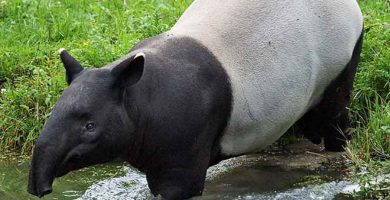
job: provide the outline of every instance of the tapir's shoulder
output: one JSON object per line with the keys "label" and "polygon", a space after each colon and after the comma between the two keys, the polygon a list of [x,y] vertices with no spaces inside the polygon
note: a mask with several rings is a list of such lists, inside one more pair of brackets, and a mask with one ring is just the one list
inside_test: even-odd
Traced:
{"label": "tapir's shoulder", "polygon": [[[152,127],[157,133],[147,133],[152,141],[157,139],[162,141],[168,138],[174,138],[176,139],[168,142],[173,146],[180,146],[177,141],[181,144],[191,144],[195,141],[197,141],[195,145],[203,145],[195,148],[202,149],[204,145],[208,145],[213,148],[211,153],[213,157],[217,156],[220,150],[218,143],[228,122],[231,113],[233,100],[231,84],[227,73],[217,58],[204,46],[198,41],[190,37],[177,36],[176,34],[164,33],[155,37],[145,40],[138,44],[131,50],[130,54],[142,52],[145,56],[145,61],[144,74],[136,88],[140,88],[139,96],[135,100],[140,108],[147,108],[148,118],[153,118],[158,115],[158,119],[152,120],[148,126]],[[186,155],[192,152],[183,152],[186,148],[178,150],[171,148],[174,154]]]}

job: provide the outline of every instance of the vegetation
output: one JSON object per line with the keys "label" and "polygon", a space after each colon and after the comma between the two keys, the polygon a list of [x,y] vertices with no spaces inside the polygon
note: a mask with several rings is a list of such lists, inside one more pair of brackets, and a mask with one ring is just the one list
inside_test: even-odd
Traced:
{"label": "vegetation", "polygon": [[383,178],[383,174],[390,175],[390,23],[390,1],[384,0],[358,0],[365,18],[365,33],[364,42],[359,69],[356,79],[354,97],[351,109],[351,114],[353,118],[353,127],[352,131],[353,139],[347,150],[347,155],[352,162],[351,167],[356,179],[364,189],[359,193],[367,198],[382,198],[389,197],[390,193],[390,179],[383,180],[380,184],[373,183],[373,180]]}
{"label": "vegetation", "polygon": [[25,0],[3,0],[0,7],[0,85],[2,89],[0,95],[0,149],[25,154],[29,154],[34,142],[58,97],[66,86],[63,67],[59,60],[57,50],[63,47],[67,49],[86,67],[99,67],[111,62],[127,53],[135,43],[145,38],[156,35],[169,29],[191,2],[190,0],[177,1],[173,0],[135,0],[131,1],[85,0],[81,1],[71,0],[56,1],[50,0],[31,1]]}
{"label": "vegetation", "polygon": [[[30,154],[33,144],[59,95],[66,86],[64,76],[64,70],[59,60],[57,50],[62,47],[66,48],[86,67],[98,67],[110,62],[127,53],[135,43],[145,38],[156,35],[169,29],[191,2],[191,0],[116,0],[112,1],[104,0],[85,0],[81,1],[71,0],[54,1],[50,0],[2,0],[0,7],[0,146],[0,152],[7,151],[23,154]],[[353,164],[354,172],[360,172],[364,169],[371,174],[378,172],[389,173],[390,147],[390,16],[390,3],[386,0],[359,0],[365,19],[365,36],[360,67],[356,79],[353,103],[351,107],[351,114],[353,118],[353,139],[347,150],[347,154]]]}

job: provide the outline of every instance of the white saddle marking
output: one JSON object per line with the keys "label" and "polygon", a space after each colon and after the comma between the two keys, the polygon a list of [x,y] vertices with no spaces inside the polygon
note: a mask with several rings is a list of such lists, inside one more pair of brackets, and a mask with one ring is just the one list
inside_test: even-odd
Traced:
{"label": "white saddle marking", "polygon": [[362,27],[362,17],[361,12],[355,0],[214,0],[195,0],[179,20],[169,33],[174,35],[191,37],[197,40],[210,50],[223,65],[231,79],[234,100],[231,118],[227,129],[221,141],[222,153],[229,155],[236,155],[250,152],[267,146],[274,142],[312,106],[319,101],[324,90],[339,74],[350,60],[354,47],[361,33]]}

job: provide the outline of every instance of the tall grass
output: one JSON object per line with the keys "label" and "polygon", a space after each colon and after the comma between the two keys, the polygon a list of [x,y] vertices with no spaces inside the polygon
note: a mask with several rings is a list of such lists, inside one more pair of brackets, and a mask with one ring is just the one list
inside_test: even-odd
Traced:
{"label": "tall grass", "polygon": [[363,189],[361,194],[364,198],[373,199],[382,199],[390,195],[388,180],[379,184],[373,184],[373,180],[386,174],[390,174],[390,23],[390,1],[384,0],[358,0],[364,14],[365,28],[365,32],[364,43],[358,73],[356,78],[354,96],[351,111],[353,122],[352,134],[353,138],[346,151],[347,155],[352,163],[351,168],[355,179],[359,182]]}
{"label": "tall grass", "polygon": [[354,139],[349,146],[350,157],[356,164],[361,163],[368,163],[373,160],[377,160],[390,159],[390,64],[390,2],[385,0],[359,0],[365,20],[365,32],[364,43],[360,62],[355,84],[354,98],[351,108],[354,128],[353,133]]}

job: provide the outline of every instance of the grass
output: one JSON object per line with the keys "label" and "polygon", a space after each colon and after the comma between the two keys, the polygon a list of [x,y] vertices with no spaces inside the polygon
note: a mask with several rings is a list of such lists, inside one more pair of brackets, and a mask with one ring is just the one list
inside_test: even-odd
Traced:
{"label": "grass", "polygon": [[56,1],[50,0],[31,1],[27,0],[3,0],[0,6],[0,83],[6,82],[1,86],[0,101],[0,150],[29,154],[34,142],[58,97],[66,86],[63,67],[59,60],[57,50],[62,47],[67,49],[86,67],[99,67],[112,61],[127,53],[134,44],[145,38],[156,35],[169,29],[192,1],[186,0],[181,1],[169,0],[98,1],[92,0],[85,0],[81,1],[71,0]]}
{"label": "grass", "polygon": [[[191,2],[191,0],[116,0],[112,1],[104,0],[85,0],[81,1],[71,0],[2,0],[0,8],[0,150],[14,152],[22,154],[30,154],[33,144],[58,97],[66,86],[64,76],[64,70],[58,58],[57,50],[62,47],[66,48],[86,67],[98,67],[110,62],[127,53],[134,44],[143,39],[168,30]],[[389,171],[390,149],[390,12],[390,3],[386,0],[358,0],[365,17],[365,35],[361,61],[355,84],[354,98],[351,107],[351,115],[353,119],[353,139],[347,150],[347,154],[352,162],[352,167],[356,173],[364,169],[370,172]]]}
{"label": "grass", "polygon": [[374,199],[382,199],[390,196],[390,184],[388,179],[385,183],[377,184],[373,184],[372,180],[384,174],[390,174],[390,23],[390,1],[384,0],[358,0],[364,15],[365,27],[365,32],[364,43],[360,62],[355,84],[354,98],[351,107],[351,112],[353,124],[352,134],[353,138],[346,152],[351,162],[351,169],[355,178],[364,189],[359,194],[365,198]]}

